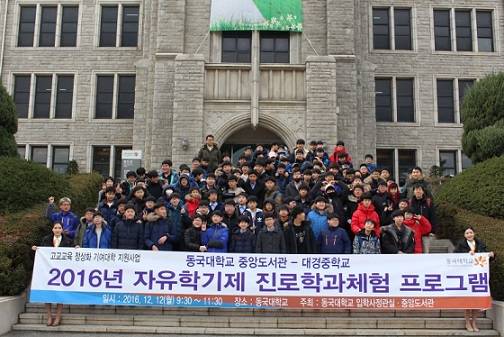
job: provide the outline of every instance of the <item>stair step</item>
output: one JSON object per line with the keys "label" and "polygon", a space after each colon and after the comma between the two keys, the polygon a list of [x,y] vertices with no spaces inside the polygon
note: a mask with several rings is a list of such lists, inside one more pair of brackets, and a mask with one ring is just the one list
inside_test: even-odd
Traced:
{"label": "stair step", "polygon": [[88,333],[131,333],[154,334],[168,334],[171,336],[199,336],[203,335],[208,336],[240,336],[242,337],[253,336],[273,337],[284,336],[388,336],[392,337],[399,336],[413,336],[417,337],[438,336],[472,336],[476,335],[482,337],[499,336],[498,332],[494,330],[483,330],[477,334],[468,332],[464,330],[415,329],[408,329],[404,330],[396,329],[368,329],[364,328],[352,329],[311,329],[307,328],[301,329],[283,328],[285,329],[261,328],[244,329],[242,328],[216,328],[194,327],[164,327],[142,326],[120,326],[98,325],[63,325],[56,327],[48,327],[43,324],[17,324],[13,326],[13,330],[18,331],[63,332],[71,333],[84,331]]}
{"label": "stair step", "polygon": [[[384,329],[388,328],[395,329],[464,329],[465,323],[464,318],[427,318],[399,317],[367,318],[347,317],[343,318],[325,317],[307,317],[303,319],[296,317],[236,317],[210,316],[206,317],[198,316],[150,316],[122,315],[118,314],[112,315],[82,314],[63,314],[62,319],[62,324],[69,325],[96,325],[123,326],[189,327],[196,326],[204,328],[291,328],[301,329],[305,328],[316,329],[348,329],[355,328]],[[43,324],[47,318],[46,314],[38,313],[22,313],[19,318],[20,324]],[[479,324],[481,329],[493,329],[492,321],[487,318],[481,318]]]}
{"label": "stair step", "polygon": [[[405,311],[385,310],[376,311],[366,310],[326,309],[252,309],[235,308],[231,309],[209,308],[145,307],[113,306],[73,305],[63,305],[63,313],[82,314],[116,314],[135,315],[194,316],[222,316],[227,317],[231,316],[262,317],[282,316],[295,317],[392,317],[464,317],[464,310],[458,310]],[[45,313],[45,309],[44,304],[27,303],[25,308],[27,313]],[[486,314],[482,312],[478,315],[483,318]]]}

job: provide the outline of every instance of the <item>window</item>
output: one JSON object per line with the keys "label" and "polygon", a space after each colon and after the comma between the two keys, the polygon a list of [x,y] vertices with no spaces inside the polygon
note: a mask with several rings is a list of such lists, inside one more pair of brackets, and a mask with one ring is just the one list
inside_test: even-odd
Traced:
{"label": "window", "polygon": [[63,6],[63,11],[61,23],[61,34],[60,47],[76,47],[78,24],[78,14],[79,10],[78,6]]}
{"label": "window", "polygon": [[400,9],[394,8],[394,20],[395,42],[395,50],[412,50],[411,25],[411,18],[410,9]]}
{"label": "window", "polygon": [[121,39],[121,47],[136,47],[138,43],[138,37],[139,15],[139,6],[124,6],[123,9],[122,34]]}
{"label": "window", "polygon": [[56,24],[57,10],[57,6],[42,6],[42,12],[40,25],[39,46],[42,47],[54,47],[55,45]]}
{"label": "window", "polygon": [[17,151],[20,158],[25,159],[26,153],[26,145],[17,145]]}
{"label": "window", "polygon": [[55,118],[60,119],[68,119],[72,118],[73,99],[74,75],[57,75],[57,94],[56,99]]}
{"label": "window", "polygon": [[[34,47],[35,27],[36,20],[38,27],[38,47],[75,47],[77,42],[78,14],[79,6],[55,5],[49,6],[40,6],[39,18],[37,18],[37,6],[22,6],[20,12],[20,19],[18,37],[18,47]],[[58,19],[62,21],[58,29]],[[59,32],[59,40],[57,38]]]}
{"label": "window", "polygon": [[[397,8],[391,7],[383,8],[379,7],[377,8],[373,8],[373,48],[387,50],[391,49],[398,50],[412,50],[411,16],[411,8]],[[391,21],[390,15],[393,15],[393,23]],[[391,31],[391,25],[393,24],[393,28]]]}
{"label": "window", "polygon": [[398,161],[399,181],[399,185],[402,186],[404,185],[409,174],[412,169],[417,166],[416,155],[416,150],[410,150],[398,149]]}
{"label": "window", "polygon": [[101,18],[100,41],[100,47],[116,47],[117,24],[118,6],[102,6],[101,11]]}
{"label": "window", "polygon": [[459,98],[459,108],[461,120],[462,123],[463,121],[462,108],[464,98],[473,85],[474,85],[475,81],[474,79],[460,79],[458,80]]}
{"label": "window", "polygon": [[125,150],[130,150],[133,148],[130,146],[116,146],[115,148],[114,173],[114,177],[117,178],[122,177],[122,151]]}
{"label": "window", "polygon": [[33,118],[49,118],[50,116],[51,99],[52,83],[52,75],[37,75],[36,78],[35,101],[34,107]]}
{"label": "window", "polygon": [[52,168],[56,173],[65,174],[67,170],[69,164],[70,148],[67,146],[54,146],[53,149],[52,164]]}
{"label": "window", "polygon": [[15,84],[14,85],[14,101],[16,106],[16,110],[19,118],[28,118],[30,95],[31,79],[31,75],[15,75],[14,80]]}
{"label": "window", "polygon": [[18,47],[33,47],[34,39],[35,26],[36,14],[36,6],[21,6],[20,9],[19,32],[18,33]]}
{"label": "window", "polygon": [[[451,43],[450,22],[451,14],[455,19],[454,26],[455,30],[456,46],[456,51],[467,51],[494,52],[493,16],[493,12],[488,10],[460,9],[436,9],[434,12],[434,22],[435,50],[440,51],[450,51],[454,49]],[[473,41],[473,30],[476,34],[477,40]],[[473,42],[477,42],[474,46]]]}
{"label": "window", "polygon": [[290,34],[289,32],[261,32],[260,43],[260,63],[290,63],[290,58],[289,54],[290,46],[289,42]]}
{"label": "window", "polygon": [[439,165],[441,169],[441,172],[442,176],[455,176],[457,173],[457,151],[455,150],[441,150],[443,151],[439,151]]}
{"label": "window", "polygon": [[105,76],[101,75],[97,77],[97,83],[96,106],[96,111],[95,118],[100,119],[112,118],[113,99],[114,81],[114,75],[107,75]]}
{"label": "window", "polygon": [[492,15],[492,11],[476,11],[477,25],[478,49],[478,51],[483,52],[494,52],[493,41],[493,34]]}
{"label": "window", "polygon": [[[375,97],[376,119],[377,122],[415,122],[414,95],[414,79],[408,78],[377,78],[375,81],[376,93]],[[395,87],[395,91],[396,92],[391,88]]]}
{"label": "window", "polygon": [[414,96],[414,88],[413,79],[396,79],[397,103],[397,122],[415,122]]}
{"label": "window", "polygon": [[471,16],[471,10],[455,10],[456,35],[456,39],[457,51],[473,51],[472,44]]}
{"label": "window", "polygon": [[117,108],[117,119],[134,119],[135,90],[135,85],[136,79],[135,75],[119,75],[119,88]]}
{"label": "window", "polygon": [[451,51],[452,47],[451,46],[451,39],[450,16],[450,10],[434,10],[434,23],[435,45],[435,50],[440,51]]}
{"label": "window", "polygon": [[110,152],[111,148],[108,146],[93,146],[93,153],[92,170],[97,172],[103,176],[109,176],[110,172]]}
{"label": "window", "polygon": [[390,40],[389,17],[389,8],[373,8],[373,49],[390,49]]}
{"label": "window", "polygon": [[222,62],[227,63],[251,63],[251,32],[222,32]]}
{"label": "window", "polygon": [[377,167],[380,169],[388,169],[392,178],[394,179],[395,175],[395,169],[394,171],[395,163],[395,150],[393,149],[376,149],[376,157]]}
{"label": "window", "polygon": [[[139,21],[139,15],[140,9],[139,5],[124,5],[120,4],[111,6],[107,5],[101,7],[101,16],[100,39],[99,47],[137,47],[138,43]],[[121,22],[122,29],[118,31],[118,22]]]}
{"label": "window", "polygon": [[453,80],[437,80],[437,96],[438,118],[438,123],[455,123],[454,97],[453,92]]}
{"label": "window", "polygon": [[473,162],[472,161],[467,155],[462,152],[462,170],[468,169],[469,168],[473,166]]}
{"label": "window", "polygon": [[[113,118],[122,119],[134,119],[134,113],[135,95],[136,75],[97,75],[96,107],[95,118],[100,119],[109,119]],[[118,97],[115,103],[114,101],[114,97]],[[114,86],[116,82],[118,86]]]}
{"label": "window", "polygon": [[31,149],[31,153],[30,160],[36,163],[43,164],[45,167],[47,164],[47,159],[48,151],[47,146],[32,146]]}
{"label": "window", "polygon": [[379,79],[375,79],[375,87],[376,93],[375,97],[376,119],[377,122],[393,122],[392,101],[392,79],[381,79],[377,78]]}

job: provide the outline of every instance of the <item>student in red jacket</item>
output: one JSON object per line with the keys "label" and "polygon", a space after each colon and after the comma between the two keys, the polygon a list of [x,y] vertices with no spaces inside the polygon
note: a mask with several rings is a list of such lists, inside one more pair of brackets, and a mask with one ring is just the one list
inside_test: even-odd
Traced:
{"label": "student in red jacket", "polygon": [[380,221],[378,213],[375,210],[375,208],[372,202],[372,196],[370,192],[367,192],[362,195],[361,200],[362,200],[358,205],[357,210],[353,213],[351,223],[351,227],[353,234],[359,233],[364,227],[365,221],[369,219],[373,220],[376,224],[374,231],[377,236],[380,236],[381,231],[380,226]]}
{"label": "student in red jacket", "polygon": [[405,217],[404,224],[412,230],[413,230],[415,239],[415,243],[414,254],[422,254],[423,250],[422,237],[427,235],[431,232],[432,226],[428,219],[422,215],[418,215],[414,214],[410,208],[406,208],[403,212]]}

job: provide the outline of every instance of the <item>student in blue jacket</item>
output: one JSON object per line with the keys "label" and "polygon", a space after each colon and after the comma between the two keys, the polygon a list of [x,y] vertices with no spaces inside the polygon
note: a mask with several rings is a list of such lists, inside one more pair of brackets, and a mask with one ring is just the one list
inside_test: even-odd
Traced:
{"label": "student in blue jacket", "polygon": [[111,231],[105,223],[103,216],[100,212],[96,212],[93,217],[93,223],[86,231],[84,235],[83,244],[83,248],[97,248],[106,249],[111,248],[112,235]]}
{"label": "student in blue jacket", "polygon": [[317,240],[321,254],[352,254],[352,245],[350,240],[348,234],[345,229],[339,227],[340,221],[339,217],[335,213],[331,213],[327,215],[328,221],[328,227],[322,230],[319,235]]}
{"label": "student in blue jacket", "polygon": [[202,244],[207,247],[207,252],[214,252],[223,253],[227,252],[228,239],[229,235],[228,229],[226,225],[222,223],[223,215],[221,211],[215,211],[212,213],[211,220],[212,222],[205,232],[202,233]]}

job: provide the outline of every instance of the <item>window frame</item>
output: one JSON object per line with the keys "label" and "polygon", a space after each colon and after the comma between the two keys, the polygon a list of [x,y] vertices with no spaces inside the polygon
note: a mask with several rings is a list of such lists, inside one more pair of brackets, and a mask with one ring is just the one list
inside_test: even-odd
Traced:
{"label": "window frame", "polygon": [[[220,63],[246,64],[251,64],[252,60],[252,31],[223,31],[221,35],[221,56]],[[240,49],[238,47],[238,39],[249,39],[248,61],[242,62],[239,61],[239,56],[247,54],[244,52],[240,52]],[[225,42],[224,44],[224,39],[234,39],[236,47],[234,51],[232,50],[225,50],[224,48]],[[224,60],[224,53],[233,53],[233,61]],[[225,36],[227,35],[236,35],[234,36]]]}
{"label": "window frame", "polygon": [[[16,106],[17,118],[20,119],[29,119],[31,114],[31,103],[32,85],[33,77],[32,79],[32,74],[28,74],[20,73],[18,74],[13,74],[12,86],[11,91],[11,95],[13,99]],[[28,91],[23,91],[20,93],[27,94],[28,94],[28,99],[27,103],[22,103],[27,105],[27,107],[26,116],[20,117],[17,108],[16,98],[17,94],[16,88],[17,80],[18,77],[23,77],[28,78]]]}
{"label": "window frame", "polygon": [[[30,145],[29,152],[29,160],[35,163],[37,163],[46,166],[44,167],[48,167],[49,159],[49,151],[50,153],[49,145],[47,144],[36,144],[34,145]],[[46,153],[46,159],[45,163],[39,162],[38,161],[36,162],[33,160],[34,155],[33,154],[34,149],[45,149]]]}
{"label": "window frame", "polygon": [[[495,7],[481,6],[444,6],[430,5],[431,27],[431,47],[432,53],[439,54],[444,54],[471,55],[477,54],[492,55],[497,55],[500,51],[500,40],[496,38],[498,33],[497,30],[498,20],[496,17],[499,9]],[[472,51],[459,51],[457,46],[456,11],[465,11],[470,11],[472,43]],[[448,50],[440,50],[436,49],[435,38],[435,17],[434,12],[439,10],[440,11],[448,11],[450,23],[450,34],[451,48]],[[478,12],[488,12],[491,14],[491,18],[492,30],[491,28],[493,51],[479,51],[479,45],[477,15]]]}
{"label": "window frame", "polygon": [[[370,4],[369,7],[369,37],[368,41],[369,45],[369,51],[372,53],[404,53],[408,54],[417,52],[416,30],[416,7],[413,5],[390,5]],[[376,49],[374,41],[374,9],[387,9],[389,18],[389,49]],[[396,37],[395,10],[409,10],[410,16],[410,49],[400,49],[396,48]]]}
{"label": "window frame", "polygon": [[[416,113],[419,111],[418,106],[418,102],[417,98],[419,94],[418,92],[419,88],[417,76],[416,74],[405,74],[404,76],[386,75],[388,74],[380,75],[375,75],[375,79],[386,79],[391,80],[391,98],[392,120],[388,121],[378,121],[376,118],[376,105],[375,108],[375,121],[377,125],[388,126],[392,124],[397,125],[416,126],[420,125],[420,121],[421,117],[419,113]],[[398,89],[397,82],[403,80],[411,80],[413,86],[412,91],[412,95],[413,121],[399,121],[398,93]],[[376,96],[376,87],[375,89],[375,98]],[[376,103],[376,97],[375,99],[375,105]]]}
{"label": "window frame", "polygon": [[[70,145],[52,145],[51,147],[52,152],[51,161],[51,168],[54,172],[58,173],[65,174],[70,162],[71,154],[71,149]],[[59,149],[67,149],[68,151],[68,158],[66,162],[56,162],[56,150],[58,150]],[[57,165],[66,165],[64,172],[56,172],[55,170],[55,166]]]}
{"label": "window frame", "polygon": [[88,144],[88,155],[89,159],[87,162],[87,171],[92,173],[94,164],[94,148],[109,148],[109,162],[108,164],[109,170],[105,176],[111,176],[116,178],[115,174],[117,170],[116,163],[116,158],[117,150],[119,149],[123,150],[124,149],[133,149],[132,144],[121,144],[123,143],[118,144],[108,145],[102,143]]}
{"label": "window frame", "polygon": [[[456,127],[460,128],[463,127],[461,112],[460,92],[460,88],[459,81],[466,81],[473,80],[475,85],[479,80],[479,78],[467,76],[461,77],[455,77],[439,75],[439,77],[433,76],[433,91],[434,113],[434,127]],[[439,122],[438,100],[437,89],[437,80],[453,80],[453,101],[455,121],[453,123],[449,122]]]}
{"label": "window frame", "polygon": [[[33,106],[32,119],[50,119],[54,102],[52,98],[54,93],[54,78],[53,74],[35,74],[35,86]],[[45,93],[39,90],[39,79],[43,79],[50,79],[49,93]],[[48,105],[47,116],[39,117],[36,116],[37,110],[37,105]],[[46,99],[48,98],[49,100],[48,104],[43,102],[36,103],[40,99]],[[39,94],[44,96],[39,98]],[[48,91],[47,87],[44,91]]]}
{"label": "window frame", "polygon": [[[137,75],[135,72],[127,71],[123,71],[119,72],[101,72],[93,73],[93,97],[91,101],[91,112],[89,118],[90,121],[96,121],[103,120],[119,122],[132,122],[136,116],[133,110],[133,118],[118,118],[119,96],[119,78],[122,76],[131,76],[135,77],[135,101],[133,106],[135,106],[137,99],[136,93]],[[105,118],[96,118],[97,107],[98,83],[98,76],[109,76],[113,77],[112,100],[112,116]]]}
{"label": "window frame", "polygon": [[[82,17],[81,1],[71,0],[66,0],[60,3],[55,1],[39,3],[17,3],[16,27],[16,37],[13,41],[12,48],[50,49],[59,48],[65,49],[69,48],[74,49],[80,49],[80,36]],[[35,6],[35,19],[33,43],[28,46],[19,46],[20,28],[20,23],[21,7]],[[44,7],[56,7],[55,43],[51,46],[40,46],[40,42],[42,19],[42,12]],[[75,35],[75,45],[71,46],[61,46],[62,32],[63,26],[62,22],[63,16],[64,7],[77,7],[77,25]]]}
{"label": "window frame", "polygon": [[[390,145],[376,145],[376,151],[382,150],[385,151],[393,151],[394,167],[389,169],[392,169],[393,173],[391,171],[391,176],[401,189],[404,185],[400,185],[400,180],[401,174],[400,174],[399,151],[415,151],[415,164],[413,167],[417,166],[422,167],[421,153],[421,149],[417,147],[400,146]],[[378,154],[377,156],[377,164],[380,168],[378,161]]]}
{"label": "window frame", "polygon": [[[291,42],[290,40],[291,36],[290,32],[268,31],[260,31],[259,38],[259,64],[290,64],[291,60]],[[268,38],[273,38],[273,51],[263,51],[262,46],[263,48],[263,37],[264,39]],[[287,43],[287,52],[281,51],[277,51],[277,39],[286,39]],[[263,52],[273,53],[273,62],[263,62]],[[288,54],[288,62],[281,62],[277,61],[277,54],[283,55]],[[268,37],[268,35],[272,36],[273,37]]]}
{"label": "window frame", "polygon": [[[109,1],[101,0],[96,2],[96,17],[98,18],[96,26],[95,42],[94,45],[96,49],[104,50],[121,48],[122,49],[140,50],[143,46],[142,37],[143,39],[143,2],[138,0]],[[113,6],[117,6],[118,10],[116,21],[116,41],[114,46],[104,46],[102,47],[100,42],[101,38],[102,24],[101,25],[102,9],[104,7],[111,7]],[[123,30],[122,27],[123,23],[124,7],[131,7],[134,6],[138,6],[138,13],[137,40],[137,46],[122,46],[122,34]]]}
{"label": "window frame", "polygon": [[[37,4],[21,4],[17,7],[18,11],[17,16],[16,15],[17,21],[17,30],[15,46],[17,48],[33,48],[35,44],[35,39],[37,31],[37,18],[38,8]],[[35,12],[35,17],[33,23],[33,32],[28,32],[33,35],[32,36],[31,40],[31,45],[20,45],[20,38],[22,33],[21,30],[21,26],[22,22],[21,18],[23,10],[23,8],[33,8],[34,6]],[[23,32],[24,35],[27,32]],[[31,20],[29,23],[31,24]]]}
{"label": "window frame", "polygon": [[475,164],[471,162],[471,166],[464,168],[463,161],[463,156],[465,155],[460,147],[456,146],[437,146],[436,149],[436,164],[439,168],[440,166],[440,152],[448,151],[452,151],[456,153],[456,174],[460,174],[461,173],[466,169],[467,169]]}

